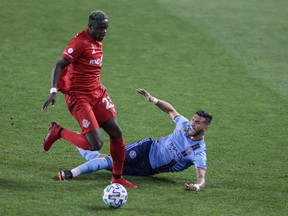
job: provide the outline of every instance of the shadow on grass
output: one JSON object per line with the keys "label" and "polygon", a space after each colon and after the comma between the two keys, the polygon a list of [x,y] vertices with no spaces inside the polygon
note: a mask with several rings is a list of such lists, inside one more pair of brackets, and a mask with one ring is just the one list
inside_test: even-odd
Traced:
{"label": "shadow on grass", "polygon": [[129,209],[125,209],[125,206],[124,208],[122,207],[114,209],[116,208],[112,208],[108,206],[100,206],[92,205],[90,206],[86,205],[82,205],[81,207],[86,210],[93,212],[98,211],[104,211],[108,212],[119,211],[120,208],[122,212],[124,210],[129,211],[131,210]]}
{"label": "shadow on grass", "polygon": [[[83,181],[83,182],[87,181],[100,180],[111,179],[111,172],[105,171],[100,171],[96,173],[91,173],[80,175],[77,177],[73,179],[67,181]],[[58,176],[54,176],[52,180],[59,181]]]}
{"label": "shadow on grass", "polygon": [[[125,178],[133,182],[140,182],[144,184],[164,184],[162,183],[171,184],[175,184],[176,181],[175,180],[174,181],[172,176],[167,177],[165,176],[161,176],[164,174],[158,174],[160,175],[148,176],[141,176],[125,175]],[[77,181],[82,182],[89,181],[93,181],[98,180],[96,181],[103,180],[110,180],[111,178],[111,172],[107,171],[99,171],[101,172],[85,174],[81,175],[76,178],[69,180],[70,181]],[[54,176],[53,179],[53,180],[58,181],[58,176]]]}

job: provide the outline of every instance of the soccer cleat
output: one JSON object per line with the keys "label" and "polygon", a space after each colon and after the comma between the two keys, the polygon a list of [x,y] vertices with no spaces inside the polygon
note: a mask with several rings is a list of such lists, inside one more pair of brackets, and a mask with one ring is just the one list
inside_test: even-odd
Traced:
{"label": "soccer cleat", "polygon": [[58,172],[58,177],[59,181],[61,181],[68,180],[73,178],[73,175],[71,171],[69,170],[62,170]]}
{"label": "soccer cleat", "polygon": [[48,128],[48,132],[45,137],[43,141],[44,141],[43,145],[44,151],[48,151],[56,140],[60,138],[59,133],[58,133],[61,128],[62,128],[59,124],[55,122],[51,122]]}
{"label": "soccer cleat", "polygon": [[120,179],[115,179],[112,175],[112,179],[111,182],[114,183],[118,183],[125,187],[138,188],[138,186],[127,180],[122,177],[118,178]]}

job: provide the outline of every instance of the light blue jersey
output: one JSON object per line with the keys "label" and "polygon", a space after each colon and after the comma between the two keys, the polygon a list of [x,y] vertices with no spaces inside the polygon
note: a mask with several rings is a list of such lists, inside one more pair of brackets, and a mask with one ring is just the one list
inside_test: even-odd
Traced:
{"label": "light blue jersey", "polygon": [[190,125],[189,120],[179,114],[174,120],[176,127],[172,134],[158,139],[153,142],[150,149],[149,158],[152,168],[160,172],[178,172],[188,168],[189,167],[194,164],[196,168],[200,168],[207,169],[206,162],[206,145],[203,137],[202,139],[195,141],[190,139],[188,135]]}

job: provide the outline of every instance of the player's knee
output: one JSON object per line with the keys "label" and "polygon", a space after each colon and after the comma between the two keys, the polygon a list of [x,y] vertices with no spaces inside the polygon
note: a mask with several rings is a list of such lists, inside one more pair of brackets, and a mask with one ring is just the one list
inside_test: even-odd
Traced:
{"label": "player's knee", "polygon": [[92,150],[100,150],[102,148],[103,144],[103,140],[99,129],[95,129],[93,130],[92,130],[85,134],[86,138],[87,138],[88,142],[90,145]]}
{"label": "player's knee", "polygon": [[89,143],[91,146],[93,151],[94,150],[98,151],[102,148],[103,144],[103,141],[101,140],[97,140],[99,141],[94,141],[93,143]]}

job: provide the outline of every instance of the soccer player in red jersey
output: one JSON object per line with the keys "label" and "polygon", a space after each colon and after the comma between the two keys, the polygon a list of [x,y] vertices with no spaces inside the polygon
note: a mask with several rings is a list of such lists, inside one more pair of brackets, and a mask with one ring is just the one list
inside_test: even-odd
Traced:
{"label": "soccer player in red jersey", "polygon": [[107,33],[108,25],[108,17],[103,11],[93,11],[89,17],[88,28],[79,32],[70,42],[57,62],[52,70],[50,95],[42,107],[42,111],[46,110],[51,103],[54,107],[56,100],[56,96],[57,90],[65,94],[65,98],[67,106],[70,112],[77,120],[81,128],[81,134],[62,127],[57,122],[51,122],[49,126],[47,135],[44,139],[43,149],[47,152],[57,139],[63,138],[78,147],[88,150],[101,150],[103,143],[100,128],[101,126],[110,137],[110,152],[114,162],[112,170],[112,183],[119,183],[123,185],[136,188],[137,186],[122,177],[123,164],[125,159],[125,146],[121,128],[118,124],[116,116],[116,109],[105,88],[100,81],[100,74],[103,56],[102,47],[102,41]]}

